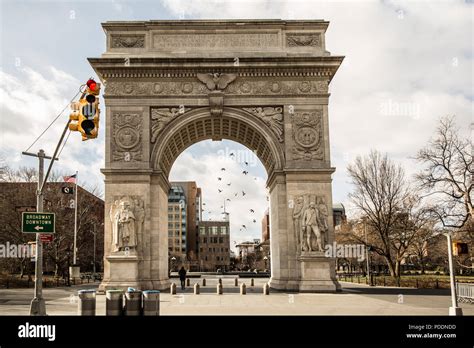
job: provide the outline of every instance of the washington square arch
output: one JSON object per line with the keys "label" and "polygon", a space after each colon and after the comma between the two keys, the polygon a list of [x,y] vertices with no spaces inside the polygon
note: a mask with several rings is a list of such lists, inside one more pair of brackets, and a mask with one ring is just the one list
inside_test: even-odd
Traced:
{"label": "washington square arch", "polygon": [[186,148],[200,141],[229,139],[244,145],[258,156],[268,173],[267,186],[270,198],[271,262],[270,287],[277,290],[318,292],[339,290],[333,258],[325,257],[323,246],[334,242],[331,176],[335,169],[330,162],[328,100],[328,86],[343,60],[342,56],[332,56],[325,48],[325,33],[329,23],[321,20],[168,20],[164,21],[113,21],[102,24],[106,37],[106,52],[99,58],[88,58],[105,87],[106,120],[105,135],[105,200],[106,204],[104,274],[101,290],[114,288],[167,289],[170,285],[168,270],[168,210],[169,174],[174,161]]}

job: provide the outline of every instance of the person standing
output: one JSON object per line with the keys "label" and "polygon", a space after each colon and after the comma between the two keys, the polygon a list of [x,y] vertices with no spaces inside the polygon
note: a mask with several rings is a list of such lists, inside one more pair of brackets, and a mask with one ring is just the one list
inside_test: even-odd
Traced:
{"label": "person standing", "polygon": [[181,266],[181,268],[178,273],[179,273],[179,277],[181,282],[181,286],[182,290],[185,290],[186,271],[183,266],[182,268]]}

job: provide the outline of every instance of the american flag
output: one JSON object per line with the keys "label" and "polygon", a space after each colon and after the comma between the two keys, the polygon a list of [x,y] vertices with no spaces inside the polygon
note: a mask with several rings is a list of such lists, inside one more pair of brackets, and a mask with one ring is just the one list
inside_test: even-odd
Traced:
{"label": "american flag", "polygon": [[76,183],[76,174],[69,176],[63,176],[63,178],[64,182],[69,183]]}

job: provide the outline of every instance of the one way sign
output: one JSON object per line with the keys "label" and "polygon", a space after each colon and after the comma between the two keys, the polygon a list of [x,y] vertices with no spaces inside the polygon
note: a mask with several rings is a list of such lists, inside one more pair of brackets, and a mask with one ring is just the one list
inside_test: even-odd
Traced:
{"label": "one way sign", "polygon": [[22,233],[55,233],[55,213],[38,213],[22,212]]}

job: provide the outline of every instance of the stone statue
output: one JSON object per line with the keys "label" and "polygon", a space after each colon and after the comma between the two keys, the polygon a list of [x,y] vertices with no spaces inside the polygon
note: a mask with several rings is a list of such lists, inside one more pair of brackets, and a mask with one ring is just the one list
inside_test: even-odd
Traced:
{"label": "stone statue", "polygon": [[113,244],[116,252],[122,250],[126,248],[135,248],[137,245],[137,238],[136,234],[135,223],[136,219],[133,213],[130,209],[130,203],[127,201],[121,201],[118,205],[118,201],[115,201],[111,209],[111,214],[113,217],[112,221],[113,239]]}
{"label": "stone statue", "polygon": [[296,200],[295,204],[293,208],[293,223],[294,227],[295,239],[297,247],[297,250],[300,250],[300,244],[303,239],[303,231],[301,226],[301,222],[302,216],[304,212],[303,207],[304,209],[304,205],[303,196],[302,198],[301,196],[296,198]]}
{"label": "stone statue", "polygon": [[318,224],[320,229],[321,235],[321,242],[323,246],[327,244],[328,242],[327,238],[329,229],[328,224],[328,211],[324,198],[320,197],[318,207],[319,215],[319,219]]}
{"label": "stone statue", "polygon": [[[315,206],[315,202],[310,202],[309,206],[304,212],[302,220],[302,228],[304,232],[305,237],[302,242],[302,251],[324,251],[322,243],[322,238],[321,231],[319,227],[319,213]],[[315,236],[317,241],[318,250],[315,250],[312,240]]]}
{"label": "stone statue", "polygon": [[134,203],[134,207],[136,222],[136,232],[138,239],[142,238],[142,233],[145,215],[145,211],[143,205],[143,201],[135,198]]}

